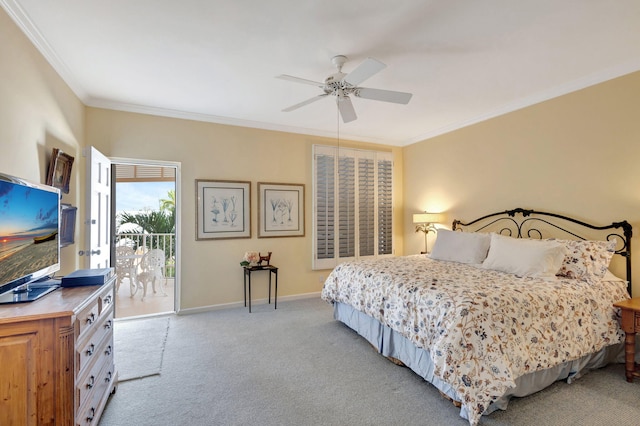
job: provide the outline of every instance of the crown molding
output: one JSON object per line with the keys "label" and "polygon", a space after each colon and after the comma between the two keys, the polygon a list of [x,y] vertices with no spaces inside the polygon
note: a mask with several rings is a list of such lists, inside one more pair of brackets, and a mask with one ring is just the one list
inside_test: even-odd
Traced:
{"label": "crown molding", "polygon": [[[336,138],[336,133],[332,131],[328,131],[254,121],[190,112],[125,103],[116,102],[93,98],[90,98],[85,104],[86,106],[105,109],[172,118],[227,125],[290,133],[300,134],[328,138]],[[375,138],[365,137],[341,133],[341,139],[387,145],[398,145],[388,141]]]}
{"label": "crown molding", "polygon": [[[86,106],[174,118],[236,126],[330,138],[336,138],[335,132],[231,118],[204,114],[137,105],[92,98],[46,40],[16,0],[0,0],[0,4],[11,18],[75,94]],[[640,70],[640,60],[635,60],[573,81],[503,105],[491,111],[432,130],[409,139],[396,141],[345,134],[341,135],[343,139],[393,146],[406,146],[423,141],[484,121],[598,84]]]}

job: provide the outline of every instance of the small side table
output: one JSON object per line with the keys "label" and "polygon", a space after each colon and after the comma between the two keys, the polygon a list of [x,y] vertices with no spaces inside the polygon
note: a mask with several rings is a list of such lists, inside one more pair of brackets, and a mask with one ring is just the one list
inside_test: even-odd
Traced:
{"label": "small side table", "polygon": [[264,266],[243,266],[244,272],[244,306],[247,307],[247,285],[248,283],[249,301],[249,311],[251,314],[251,273],[255,271],[269,271],[269,290],[268,301],[270,305],[271,299],[271,281],[272,273],[275,277],[274,307],[274,309],[277,309],[277,294],[278,272],[278,268],[272,265],[268,265]]}
{"label": "small side table", "polygon": [[634,377],[640,377],[640,371],[636,368],[635,359],[635,343],[636,333],[640,331],[640,298],[632,298],[626,300],[614,303],[613,306],[621,309],[621,326],[625,334],[625,362],[626,378],[627,382],[633,382]]}

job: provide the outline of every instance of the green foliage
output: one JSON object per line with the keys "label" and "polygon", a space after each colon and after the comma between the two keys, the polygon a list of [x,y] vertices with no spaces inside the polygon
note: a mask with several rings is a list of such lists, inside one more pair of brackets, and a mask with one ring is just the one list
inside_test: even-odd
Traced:
{"label": "green foliage", "polygon": [[167,196],[169,197],[165,199],[160,199],[160,209],[163,211],[167,211],[172,215],[175,217],[175,213],[176,197],[175,190],[169,190]]}
{"label": "green foliage", "polygon": [[[147,212],[131,214],[126,212],[120,213],[120,224],[134,224],[140,226],[145,233],[155,234],[164,233],[175,233],[175,216],[173,212],[159,211],[145,211]],[[127,232],[131,234],[136,232]]]}

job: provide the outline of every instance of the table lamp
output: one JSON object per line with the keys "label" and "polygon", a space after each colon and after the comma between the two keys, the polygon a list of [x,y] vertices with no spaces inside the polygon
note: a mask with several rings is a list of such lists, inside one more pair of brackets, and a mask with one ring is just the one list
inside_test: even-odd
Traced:
{"label": "table lamp", "polygon": [[426,254],[428,253],[428,233],[431,232],[437,233],[437,230],[433,224],[442,222],[444,214],[438,213],[433,213],[423,212],[425,213],[413,214],[413,223],[416,224],[416,232],[424,232],[425,240],[425,249],[423,253]]}

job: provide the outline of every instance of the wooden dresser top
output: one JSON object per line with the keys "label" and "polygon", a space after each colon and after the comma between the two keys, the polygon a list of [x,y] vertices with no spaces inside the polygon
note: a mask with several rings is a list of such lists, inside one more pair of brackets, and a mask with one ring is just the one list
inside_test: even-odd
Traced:
{"label": "wooden dresser top", "polygon": [[105,287],[103,286],[84,286],[80,287],[75,287],[59,288],[37,300],[30,302],[14,304],[8,304],[0,305],[0,325],[2,324],[15,322],[38,318],[42,319],[46,318],[65,317],[71,316],[81,308],[85,301],[89,300],[97,293]]}

